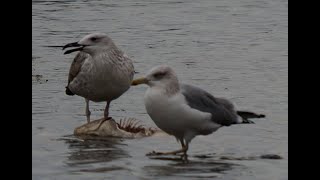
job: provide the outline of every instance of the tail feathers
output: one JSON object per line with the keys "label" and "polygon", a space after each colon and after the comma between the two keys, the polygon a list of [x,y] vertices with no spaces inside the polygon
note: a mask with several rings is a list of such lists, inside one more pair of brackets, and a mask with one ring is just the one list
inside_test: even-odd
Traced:
{"label": "tail feathers", "polygon": [[71,91],[68,87],[67,85],[66,90],[67,91],[65,91],[67,95],[74,96],[72,95],[76,95],[75,94],[71,92]]}
{"label": "tail feathers", "polygon": [[262,114],[257,114],[252,112],[242,111],[237,111],[237,113],[242,119],[243,120],[242,123],[247,124],[254,124],[254,122],[248,119],[255,118],[263,118],[266,116]]}

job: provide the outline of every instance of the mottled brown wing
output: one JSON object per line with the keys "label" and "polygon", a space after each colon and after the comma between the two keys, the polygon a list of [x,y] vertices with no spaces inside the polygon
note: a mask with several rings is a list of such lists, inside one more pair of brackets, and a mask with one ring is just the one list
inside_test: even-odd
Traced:
{"label": "mottled brown wing", "polygon": [[83,52],[79,52],[75,57],[70,67],[68,79],[68,86],[69,84],[78,74],[79,73],[84,62],[90,55],[87,55],[89,54]]}
{"label": "mottled brown wing", "polygon": [[79,52],[75,57],[70,67],[68,79],[68,85],[66,87],[66,94],[71,96],[75,94],[72,92],[71,91],[68,86],[69,86],[70,82],[77,76],[80,71],[83,64],[86,59],[90,57],[90,55],[86,53],[82,52]]}

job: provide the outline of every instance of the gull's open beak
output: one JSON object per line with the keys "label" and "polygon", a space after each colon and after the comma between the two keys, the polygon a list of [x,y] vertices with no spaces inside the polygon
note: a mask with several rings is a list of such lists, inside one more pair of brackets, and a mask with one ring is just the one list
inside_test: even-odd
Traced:
{"label": "gull's open beak", "polygon": [[77,48],[68,50],[63,53],[65,54],[69,54],[76,51],[80,51],[86,46],[78,44],[78,42],[73,42],[75,43],[71,43],[64,45],[62,50],[63,50],[67,48],[74,47],[79,47]]}
{"label": "gull's open beak", "polygon": [[131,85],[134,86],[141,84],[145,84],[149,81],[144,77],[140,78],[138,78],[132,81]]}

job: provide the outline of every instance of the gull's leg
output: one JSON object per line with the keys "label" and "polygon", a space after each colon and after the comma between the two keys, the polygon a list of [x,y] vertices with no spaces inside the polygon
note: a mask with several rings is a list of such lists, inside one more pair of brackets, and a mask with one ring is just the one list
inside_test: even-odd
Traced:
{"label": "gull's leg", "polygon": [[181,143],[183,147],[184,145],[185,149],[185,150],[182,156],[182,160],[186,161],[184,162],[189,162],[188,159],[187,151],[189,147],[188,143],[189,144],[187,141],[185,147],[182,139]]}
{"label": "gull's leg", "polygon": [[90,121],[90,117],[91,113],[89,109],[89,100],[87,99],[85,99],[86,105],[86,113],[85,111],[86,115],[88,124]]}
{"label": "gull's leg", "polygon": [[187,153],[186,155],[188,148],[188,142],[186,146],[183,140],[180,140],[182,148],[179,150],[168,152],[157,152],[153,151],[147,154],[147,156],[158,155],[175,155],[179,153],[183,153],[183,156],[187,157]]}
{"label": "gull's leg", "polygon": [[107,120],[108,120],[109,116],[109,110],[110,102],[107,102],[104,112],[104,119]]}
{"label": "gull's leg", "polygon": [[112,119],[112,117],[108,117],[109,113],[109,109],[110,103],[112,101],[108,101],[110,102],[107,102],[107,104],[105,108],[104,114],[104,118],[100,121],[98,126],[95,130],[99,129],[102,124],[103,123],[108,120]]}

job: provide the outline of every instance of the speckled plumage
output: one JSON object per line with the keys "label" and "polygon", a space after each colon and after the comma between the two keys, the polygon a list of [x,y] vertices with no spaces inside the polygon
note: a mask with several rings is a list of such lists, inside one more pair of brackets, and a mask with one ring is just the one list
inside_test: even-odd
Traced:
{"label": "speckled plumage", "polygon": [[[106,101],[107,103],[105,112],[105,116],[108,115],[108,105],[113,100],[118,98],[130,88],[130,85],[134,75],[134,68],[132,60],[117,47],[114,43],[107,35],[100,33],[94,33],[86,36],[78,42],[78,46],[83,46],[83,49],[77,54],[72,63],[70,68],[67,88],[66,92],[71,95],[74,94],[85,98],[87,102],[86,112],[89,123],[90,120],[89,101],[99,102]],[[97,38],[94,40],[91,38]]]}

